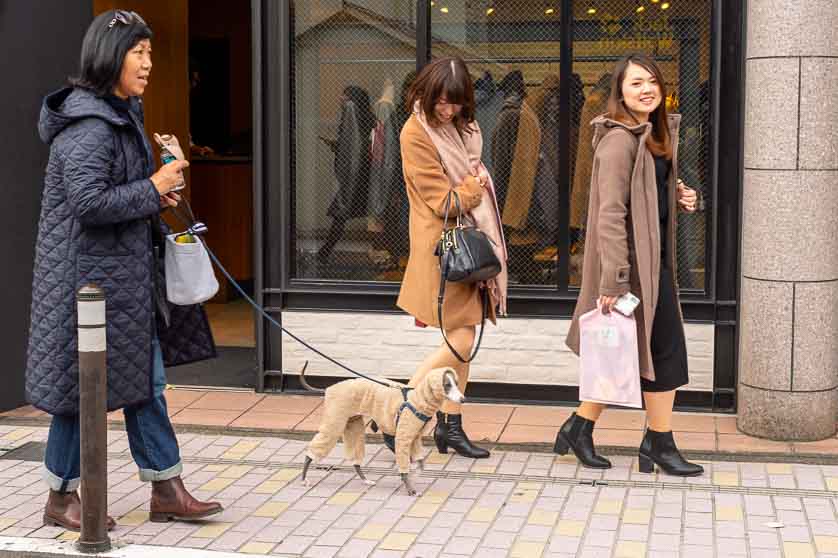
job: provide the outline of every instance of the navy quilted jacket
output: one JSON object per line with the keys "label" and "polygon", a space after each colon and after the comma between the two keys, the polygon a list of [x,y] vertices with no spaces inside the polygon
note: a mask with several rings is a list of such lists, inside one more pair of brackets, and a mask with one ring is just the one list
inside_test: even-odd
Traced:
{"label": "navy quilted jacket", "polygon": [[94,283],[104,289],[106,297],[107,329],[108,411],[149,400],[152,396],[152,335],[159,336],[167,366],[215,356],[215,348],[203,308],[169,306],[172,314],[169,328],[157,323],[153,294],[155,275],[162,282],[162,264],[156,265],[155,240],[167,231],[159,218],[160,198],[149,178],[153,171],[152,151],[143,131],[141,101],[133,98],[130,119],[116,112],[106,101],[83,89],[66,88],[45,97],[40,116],[39,129],[41,139],[51,147],[46,172],[35,257],[30,331],[26,375],[26,397],[33,405],[51,414],[69,415],[78,413],[78,373],[76,291],[85,284]]}

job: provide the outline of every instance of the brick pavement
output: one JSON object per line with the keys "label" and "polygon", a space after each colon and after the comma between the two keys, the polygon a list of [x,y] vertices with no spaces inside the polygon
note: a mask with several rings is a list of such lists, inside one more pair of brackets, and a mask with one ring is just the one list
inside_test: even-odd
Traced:
{"label": "brick pavement", "polygon": [[[274,395],[258,394],[251,391],[218,391],[195,389],[169,389],[166,394],[173,423],[180,426],[202,426],[220,428],[233,432],[237,430],[262,431],[272,434],[308,435],[318,427],[321,414],[322,397],[309,395]],[[675,412],[673,427],[679,447],[688,451],[703,453],[773,456],[797,455],[814,457],[838,455],[838,437],[816,442],[787,443],[754,438],[737,431],[735,415]],[[501,405],[467,404],[464,413],[465,428],[472,439],[489,443],[540,446],[544,451],[552,444],[557,428],[573,410],[569,407],[530,405]],[[623,409],[608,409],[599,420],[595,432],[596,442],[599,447],[630,449],[639,445],[645,425],[645,417],[642,411]],[[0,417],[48,420],[47,416],[34,408],[26,406],[4,413]],[[110,417],[113,422],[122,421],[122,412],[114,412]],[[426,433],[434,426],[432,420]]]}
{"label": "brick pavement", "polygon": [[[185,464],[184,482],[198,497],[218,499],[226,506],[224,513],[207,522],[157,524],[148,522],[149,487],[138,481],[124,431],[109,430],[109,511],[119,521],[113,539],[126,543],[235,552],[243,554],[318,557],[522,557],[693,557],[734,556],[802,558],[838,556],[838,465],[705,461],[706,475],[689,479],[637,473],[636,457],[613,456],[614,468],[605,472],[582,469],[573,458],[546,453],[496,450],[489,460],[470,460],[429,450],[427,470],[415,478],[420,497],[407,497],[401,489],[391,454],[379,444],[368,444],[366,467],[376,486],[369,487],[354,478],[338,447],[321,467],[309,473],[314,483],[304,488],[298,478],[305,442],[273,436],[245,436],[182,432],[178,435]],[[47,490],[40,477],[40,463],[0,458],[0,536],[71,540],[77,535],[41,525],[41,516]],[[0,448],[6,450],[46,439],[46,427],[0,424]]]}

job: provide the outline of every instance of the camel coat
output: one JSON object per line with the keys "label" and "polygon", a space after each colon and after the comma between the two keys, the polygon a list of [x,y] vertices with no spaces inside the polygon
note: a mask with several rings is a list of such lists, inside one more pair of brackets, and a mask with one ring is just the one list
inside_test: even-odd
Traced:
{"label": "camel coat", "polygon": [[[397,306],[427,325],[439,327],[437,305],[440,277],[439,261],[434,252],[442,233],[447,197],[451,187],[442,165],[440,157],[431,139],[413,114],[403,128],[400,137],[403,172],[409,204],[409,228],[410,250],[409,257],[397,302]],[[477,284],[449,282],[446,286],[443,308],[445,331],[480,324],[482,316],[482,303]],[[476,207],[482,199],[483,189],[475,177],[469,175],[455,190],[459,195],[462,211],[467,212]],[[449,217],[449,227],[454,225],[456,208],[453,203]],[[489,304],[487,317],[495,323],[495,309]]]}
{"label": "camel coat", "polygon": [[599,295],[618,296],[630,291],[642,300],[634,314],[637,322],[640,372],[642,377],[654,381],[655,377],[650,350],[650,339],[659,290],[661,234],[665,234],[667,266],[673,270],[672,277],[677,277],[675,243],[677,219],[677,152],[680,115],[670,115],[669,124],[673,147],[672,167],[669,176],[669,217],[666,231],[660,231],[654,159],[646,146],[646,140],[651,131],[651,123],[630,127],[602,116],[593,120],[594,134],[593,140],[594,150],[581,291],[578,299],[566,344],[579,355],[579,317],[597,306]]}

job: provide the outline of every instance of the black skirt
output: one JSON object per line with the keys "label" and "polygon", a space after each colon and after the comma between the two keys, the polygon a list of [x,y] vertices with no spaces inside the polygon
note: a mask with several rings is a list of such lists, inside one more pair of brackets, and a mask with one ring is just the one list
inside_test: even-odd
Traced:
{"label": "black skirt", "polygon": [[689,383],[687,355],[683,324],[678,309],[672,269],[661,268],[659,286],[659,294],[652,329],[650,344],[652,359],[656,378],[654,382],[641,377],[641,391],[656,392],[670,391]]}

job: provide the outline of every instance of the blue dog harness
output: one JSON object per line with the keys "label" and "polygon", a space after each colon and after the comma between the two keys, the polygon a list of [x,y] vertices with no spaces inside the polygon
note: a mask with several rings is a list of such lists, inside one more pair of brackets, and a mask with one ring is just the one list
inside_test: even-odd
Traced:
{"label": "blue dog harness", "polygon": [[424,423],[427,423],[431,418],[431,417],[420,412],[408,401],[408,393],[414,388],[400,388],[404,401],[400,406],[395,417],[395,424],[397,429],[400,416],[405,408],[409,409],[418,419]]}

